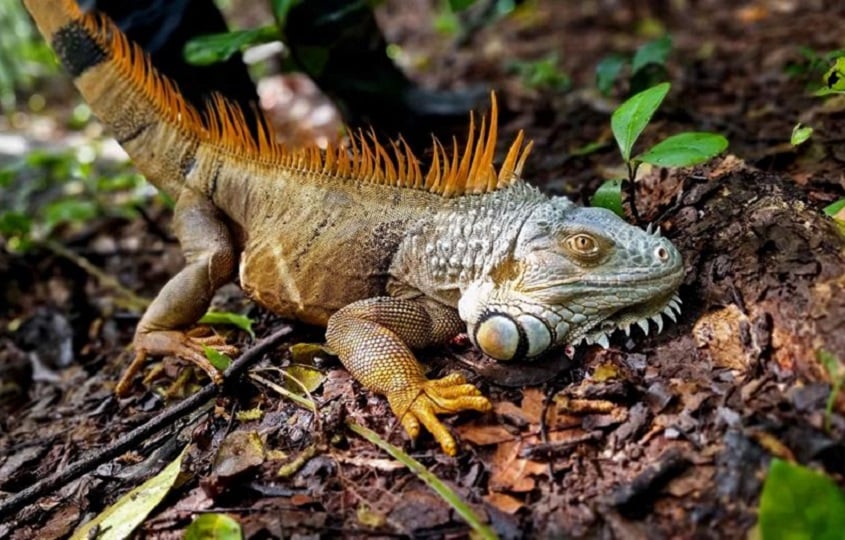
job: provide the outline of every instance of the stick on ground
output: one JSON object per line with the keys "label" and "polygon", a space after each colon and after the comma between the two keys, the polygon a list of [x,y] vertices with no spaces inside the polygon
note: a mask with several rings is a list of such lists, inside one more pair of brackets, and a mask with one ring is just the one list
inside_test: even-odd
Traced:
{"label": "stick on ground", "polygon": [[221,391],[229,382],[270,348],[276,345],[292,331],[291,326],[286,326],[258,342],[235,360],[223,374],[224,383],[220,386],[210,383],[204,386],[200,391],[174,406],[165,410],[144,424],[123,435],[107,447],[88,452],[86,456],[64,469],[53,474],[0,502],[0,520],[4,520],[27,504],[59,488],[89,472],[104,463],[121,455],[132,448],[140,442],[198,408]]}

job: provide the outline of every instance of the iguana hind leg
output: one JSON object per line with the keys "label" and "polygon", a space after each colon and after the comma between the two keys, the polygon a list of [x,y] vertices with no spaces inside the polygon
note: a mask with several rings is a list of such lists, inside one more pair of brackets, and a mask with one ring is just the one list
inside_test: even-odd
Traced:
{"label": "iguana hind leg", "polygon": [[411,350],[447,341],[463,330],[464,326],[454,309],[421,297],[417,299],[403,299],[388,297],[376,297],[352,303],[335,313],[329,320],[326,335],[328,344],[338,355],[344,365],[356,379],[369,389],[386,396],[392,409],[411,438],[416,438],[422,425],[431,433],[448,455],[456,455],[456,444],[448,429],[437,419],[436,414],[455,413],[464,410],[489,411],[492,405],[475,386],[467,383],[462,376],[455,374],[436,380],[428,380]]}
{"label": "iguana hind leg", "polygon": [[237,348],[228,345],[218,336],[202,336],[189,329],[206,313],[216,289],[233,279],[236,267],[234,247],[230,231],[219,211],[207,198],[185,187],[179,196],[174,212],[174,228],[186,260],[186,266],[163,287],[138,324],[133,342],[135,357],[122,376],[115,390],[118,395],[124,395],[129,389],[132,379],[149,356],[175,356],[194,363],[206,372],[216,382],[220,382],[220,374],[204,355],[204,346],[212,347],[226,354],[236,354]]}

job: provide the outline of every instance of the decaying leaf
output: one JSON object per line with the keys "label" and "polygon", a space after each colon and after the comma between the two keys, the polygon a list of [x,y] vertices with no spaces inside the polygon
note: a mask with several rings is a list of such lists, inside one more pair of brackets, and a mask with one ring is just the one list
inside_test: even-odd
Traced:
{"label": "decaying leaf", "polygon": [[166,496],[174,484],[180,472],[182,461],[189,446],[186,446],[176,459],[169,464],[158,474],[132,490],[106,509],[99,515],[76,530],[71,540],[86,540],[94,535],[100,540],[123,539],[129,537],[132,532]]}
{"label": "decaying leaf", "polygon": [[213,473],[220,478],[226,478],[235,476],[262,464],[265,458],[265,451],[263,442],[256,431],[235,431],[226,436],[221,444],[213,465]]}
{"label": "decaying leaf", "polygon": [[[325,378],[325,374],[320,370],[310,366],[301,364],[293,364],[285,368],[285,373],[289,376],[284,378],[284,387],[291,392],[299,395],[303,395],[303,389],[309,393],[316,391],[323,382]],[[301,385],[296,383],[297,380]],[[295,379],[296,381],[290,380]]]}

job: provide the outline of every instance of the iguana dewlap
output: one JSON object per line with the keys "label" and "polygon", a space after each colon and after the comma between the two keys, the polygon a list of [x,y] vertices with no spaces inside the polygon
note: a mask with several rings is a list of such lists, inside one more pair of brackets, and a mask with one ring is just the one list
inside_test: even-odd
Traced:
{"label": "iguana dewlap", "polygon": [[385,147],[366,134],[351,137],[349,147],[287,149],[274,143],[266,125],[252,136],[239,109],[218,97],[202,112],[187,104],[174,84],[156,72],[143,53],[103,16],[81,13],[73,0],[25,0],[26,5],[91,108],[110,129],[148,179],[175,200],[174,226],[186,258],[186,267],[167,283],[139,323],[134,342],[136,357],[130,375],[147,355],[176,355],[194,362],[216,376],[203,353],[203,345],[227,348],[220,340],[190,335],[189,330],[206,311],[216,289],[238,275],[245,291],[260,304],[284,316],[327,326],[327,342],[354,377],[366,387],[384,395],[412,438],[425,425],[449,455],[456,452],[455,442],[435,414],[490,409],[489,401],[457,375],[429,381],[411,350],[445,342],[464,330],[485,353],[499,360],[536,357],[551,348],[582,341],[607,343],[606,334],[637,322],[647,330],[649,317],[661,324],[663,313],[673,317],[683,272],[681,256],[667,239],[629,225],[607,210],[577,207],[563,197],[550,198],[523,182],[519,174],[530,148],[519,134],[499,168],[493,166],[496,137],[496,108],[494,100],[489,124],[472,129],[463,150],[435,143],[432,163],[425,173],[408,147],[398,142]]}

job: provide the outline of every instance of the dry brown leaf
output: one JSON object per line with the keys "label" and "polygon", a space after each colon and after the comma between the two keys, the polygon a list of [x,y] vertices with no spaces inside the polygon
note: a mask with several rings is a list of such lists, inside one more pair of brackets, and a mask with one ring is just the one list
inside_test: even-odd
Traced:
{"label": "dry brown leaf", "polygon": [[523,393],[522,409],[526,416],[532,424],[539,424],[542,417],[545,406],[545,397],[543,392],[537,388],[526,388]]}
{"label": "dry brown leaf", "polygon": [[491,425],[489,424],[485,425],[474,422],[472,423],[460,425],[456,429],[462,440],[468,441],[478,446],[490,445],[512,440],[516,437],[506,427],[500,424]]}
{"label": "dry brown leaf", "polygon": [[213,464],[213,473],[222,478],[232,477],[261,465],[265,459],[265,448],[260,436],[256,431],[235,431],[226,436],[221,444]]}
{"label": "dry brown leaf", "polygon": [[754,341],[749,317],[734,304],[730,304],[724,308],[701,316],[693,327],[693,336],[698,347],[707,350],[714,363],[721,367],[745,371],[759,355],[760,349]]}
{"label": "dry brown leaf", "polygon": [[518,499],[510,495],[498,492],[492,492],[484,497],[485,501],[499,510],[507,514],[514,514],[524,507],[524,503]]}
{"label": "dry brown leaf", "polygon": [[527,439],[500,443],[496,450],[491,463],[490,489],[498,491],[527,492],[533,490],[536,484],[534,476],[543,475],[548,472],[548,464],[533,461],[520,457],[524,445],[538,442],[538,438],[534,436]]}

